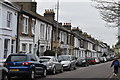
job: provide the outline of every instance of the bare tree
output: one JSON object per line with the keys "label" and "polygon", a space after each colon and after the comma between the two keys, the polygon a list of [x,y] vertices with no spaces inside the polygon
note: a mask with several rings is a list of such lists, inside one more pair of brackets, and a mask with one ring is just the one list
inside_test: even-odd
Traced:
{"label": "bare tree", "polygon": [[100,10],[100,13],[102,18],[106,23],[107,21],[107,25],[105,26],[114,27],[119,27],[120,25],[120,2],[119,1],[109,0],[91,0],[97,3],[96,4],[94,7]]}

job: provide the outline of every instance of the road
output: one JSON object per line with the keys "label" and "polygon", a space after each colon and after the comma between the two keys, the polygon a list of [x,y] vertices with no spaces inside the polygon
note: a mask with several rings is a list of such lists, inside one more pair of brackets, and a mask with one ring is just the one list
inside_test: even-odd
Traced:
{"label": "road", "polygon": [[85,67],[79,68],[76,70],[64,72],[65,73],[60,74],[47,76],[46,78],[108,78],[111,74],[113,70],[112,69],[110,66],[111,64],[111,62],[107,62],[107,63],[98,64],[96,65],[92,65],[88,67]]}
{"label": "road", "polygon": [[110,66],[112,62],[111,61],[109,62],[104,63],[93,65],[91,65],[87,67],[78,67],[77,70],[67,71],[62,72],[64,73],[58,73],[55,75],[46,75],[48,76],[44,78],[39,76],[40,77],[38,77],[34,80],[39,80],[42,79],[40,80],[44,79],[42,80],[46,79],[50,79],[53,78],[51,79],[55,78],[53,79],[64,78],[70,78],[68,79],[77,78],[107,78],[111,77],[113,70],[114,69],[110,67]]}

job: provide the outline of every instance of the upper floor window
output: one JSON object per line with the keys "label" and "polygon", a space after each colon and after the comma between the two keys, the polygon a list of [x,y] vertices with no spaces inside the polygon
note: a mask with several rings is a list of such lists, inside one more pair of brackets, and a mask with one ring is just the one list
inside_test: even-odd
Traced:
{"label": "upper floor window", "polygon": [[12,13],[11,12],[7,12],[7,27],[11,28],[9,27],[11,27],[11,24],[12,20],[11,22],[12,18]]}
{"label": "upper floor window", "polygon": [[22,33],[23,33],[27,34],[28,32],[28,19],[30,19],[26,16],[23,16],[23,21],[22,25],[23,23],[22,29]]}
{"label": "upper floor window", "polygon": [[82,39],[80,42],[80,47],[83,48],[84,46],[84,41]]}
{"label": "upper floor window", "polygon": [[31,27],[32,31],[32,34],[35,34],[35,21],[36,20],[32,19],[32,29]]}
{"label": "upper floor window", "polygon": [[40,34],[41,34],[40,38],[44,38],[44,30],[45,26],[46,25],[42,24],[40,26]]}
{"label": "upper floor window", "polygon": [[50,40],[50,27],[48,26],[46,30],[46,40]]}

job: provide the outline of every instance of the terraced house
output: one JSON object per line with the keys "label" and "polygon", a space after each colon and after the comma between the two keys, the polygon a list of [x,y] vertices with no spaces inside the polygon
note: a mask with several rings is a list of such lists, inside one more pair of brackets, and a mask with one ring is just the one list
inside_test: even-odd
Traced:
{"label": "terraced house", "polygon": [[49,23],[49,21],[45,19],[46,18],[40,15],[36,12],[37,4],[36,2],[15,2],[14,4],[20,8],[21,10],[19,11],[19,15],[18,30],[18,39],[17,37],[18,42],[17,47],[18,45],[17,50],[18,54],[19,52],[26,53],[32,53],[36,54],[36,52],[38,56],[43,55],[44,55],[43,53],[47,50],[51,50],[51,42],[52,26],[50,21]]}
{"label": "terraced house", "polygon": [[29,2],[25,2],[27,3],[21,2],[14,2],[14,5],[17,6],[20,10],[18,13],[18,20],[17,25],[18,23],[17,30],[17,53],[21,52],[24,53],[33,53],[34,40],[35,34],[35,17],[31,14],[29,13],[32,12],[36,12],[36,2],[31,2],[33,3]]}
{"label": "terraced house", "polygon": [[[43,53],[48,50],[51,50],[57,52],[57,55],[62,55],[60,54],[69,55],[74,55],[77,57],[100,57],[106,55],[110,55],[109,52],[109,46],[105,43],[93,38],[85,32],[84,32],[77,27],[73,27],[71,23],[66,23],[62,24],[61,22],[57,22],[55,19],[55,13],[53,9],[49,9],[45,10],[44,15],[45,16],[42,16],[36,12],[37,7],[37,3],[30,0],[29,2],[10,2],[0,1],[0,44],[2,45],[0,49],[0,60],[7,57],[9,54],[14,53],[33,53],[39,55],[37,56],[41,56],[45,54]],[[58,33],[57,31],[58,28]],[[9,0],[11,1],[13,0]]]}
{"label": "terraced house", "polygon": [[17,22],[18,12],[17,14],[18,10],[18,9],[11,4],[2,0],[0,0],[0,46],[1,44],[0,49],[0,60],[1,60],[7,57],[9,54],[17,52],[16,51],[16,44],[17,30]]}
{"label": "terraced house", "polygon": [[[55,20],[55,15],[54,10],[50,9],[46,9],[48,10],[45,10],[44,17],[49,21],[52,23],[52,34],[51,38],[52,40],[51,44],[52,44],[51,50],[55,51],[56,53],[56,46],[57,48],[57,53],[58,55],[63,54],[67,54],[72,55],[73,53],[74,44],[73,41],[74,41],[73,34],[71,31],[72,30],[69,30],[66,28],[67,26],[71,28],[71,23],[70,25],[68,24],[61,25],[63,24],[58,22]],[[58,33],[55,31],[57,31],[57,23],[58,25]],[[57,35],[58,34],[58,37]]]}

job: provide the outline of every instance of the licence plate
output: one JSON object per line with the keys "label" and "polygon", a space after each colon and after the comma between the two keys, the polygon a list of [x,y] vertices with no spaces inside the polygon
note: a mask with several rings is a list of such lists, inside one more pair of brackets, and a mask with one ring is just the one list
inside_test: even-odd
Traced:
{"label": "licence plate", "polygon": [[19,69],[10,69],[10,71],[19,71]]}

